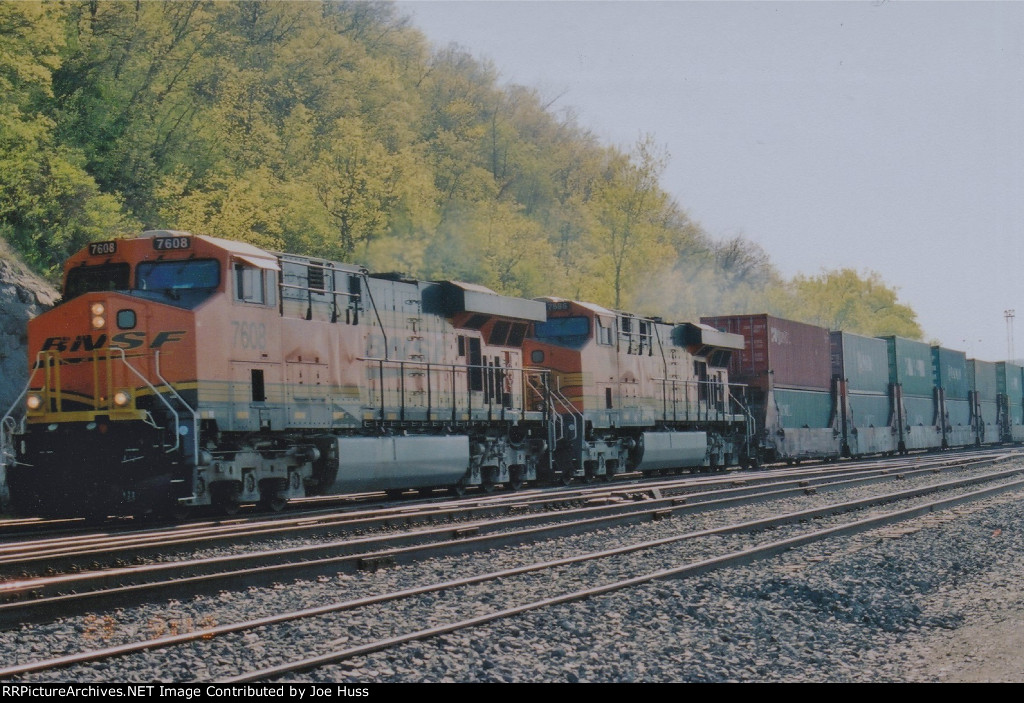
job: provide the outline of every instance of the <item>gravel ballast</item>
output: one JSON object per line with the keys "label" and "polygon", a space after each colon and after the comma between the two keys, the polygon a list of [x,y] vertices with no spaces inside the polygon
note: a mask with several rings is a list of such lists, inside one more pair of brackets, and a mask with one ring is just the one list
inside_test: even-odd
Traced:
{"label": "gravel ballast", "polygon": [[[692,579],[660,582],[519,616],[509,620],[408,645],[290,678],[321,681],[872,681],[957,680],[963,669],[954,650],[956,628],[982,626],[976,618],[987,613],[996,625],[1021,602],[1016,580],[1024,561],[1024,497],[1018,494],[963,508],[955,520],[943,513],[915,520],[916,532],[902,526],[800,548],[775,559]],[[78,618],[0,634],[0,645],[23,661],[301,607],[516,565],[704,527],[700,518],[691,517],[603,531],[564,540],[456,558],[437,559],[372,574],[316,580]],[[339,614],[317,621],[223,637],[207,643],[39,675],[36,680],[217,680],[255,667],[298,656],[309,633],[329,652],[362,642],[368,632],[385,635],[396,627],[394,612],[402,613],[403,626],[447,621],[500,607],[501,601],[481,585],[455,594],[425,596],[414,603]],[[546,573],[521,578],[520,589],[535,595],[566,588],[561,579],[584,581],[624,570],[653,571],[690,557],[664,549],[631,556],[628,565],[575,567],[556,576]],[[722,537],[744,545],[752,537]],[[782,537],[781,529],[755,541]],[[1000,678],[979,668],[979,677]]]}

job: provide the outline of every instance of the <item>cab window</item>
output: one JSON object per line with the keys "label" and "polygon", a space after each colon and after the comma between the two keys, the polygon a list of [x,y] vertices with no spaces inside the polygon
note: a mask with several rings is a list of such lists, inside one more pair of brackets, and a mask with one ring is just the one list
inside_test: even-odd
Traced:
{"label": "cab window", "polygon": [[218,288],[220,281],[220,263],[213,259],[196,260],[189,259],[140,263],[137,267],[135,289],[145,291],[182,292],[189,291],[208,291]]}
{"label": "cab window", "polygon": [[68,270],[63,299],[69,300],[88,292],[126,290],[130,289],[130,266],[126,263],[116,263],[96,266],[83,266]]}
{"label": "cab window", "polygon": [[545,322],[539,322],[534,324],[534,338],[540,341],[561,346],[576,347],[582,347],[588,340],[590,332],[589,318],[582,316],[551,318]]}
{"label": "cab window", "polygon": [[266,304],[266,293],[264,282],[263,269],[246,265],[236,261],[234,265],[234,280],[235,300],[249,303]]}

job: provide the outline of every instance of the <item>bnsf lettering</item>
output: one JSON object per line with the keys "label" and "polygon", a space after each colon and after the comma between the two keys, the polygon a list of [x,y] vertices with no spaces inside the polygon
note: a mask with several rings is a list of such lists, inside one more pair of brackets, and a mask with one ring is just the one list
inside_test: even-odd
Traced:
{"label": "bnsf lettering", "polygon": [[68,337],[51,337],[45,341],[42,347],[42,351],[56,350],[57,351],[67,351],[67,343],[71,339]]}
{"label": "bnsf lettering", "polygon": [[133,349],[142,346],[145,341],[145,332],[124,332],[118,334],[113,337],[111,346],[121,348],[127,350]]}
{"label": "bnsf lettering", "polygon": [[107,339],[106,335],[101,335],[94,340],[90,335],[79,335],[75,340],[70,349],[73,352],[81,350],[88,351],[92,351],[96,349],[101,348],[106,344]]}
{"label": "bnsf lettering", "polygon": [[186,333],[185,331],[164,331],[157,334],[150,346],[150,348],[158,348],[169,342],[181,341],[184,337]]}
{"label": "bnsf lettering", "polygon": [[[96,337],[89,335],[80,335],[74,338],[66,337],[51,337],[46,339],[41,347],[42,351],[56,351],[63,352],[92,351],[106,347],[108,340],[107,335],[102,334]],[[110,347],[128,350],[143,347],[146,343],[146,332],[124,332],[113,336],[110,340]],[[157,334],[147,348],[157,349],[168,343],[178,342],[184,339],[187,331],[164,331]]]}

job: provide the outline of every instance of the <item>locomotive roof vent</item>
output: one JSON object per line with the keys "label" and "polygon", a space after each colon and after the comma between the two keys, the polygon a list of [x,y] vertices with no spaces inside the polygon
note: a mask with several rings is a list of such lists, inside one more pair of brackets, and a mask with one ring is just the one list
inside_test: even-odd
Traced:
{"label": "locomotive roof vent", "polygon": [[676,345],[687,347],[699,346],[719,349],[742,350],[746,346],[743,336],[737,334],[722,332],[708,325],[702,324],[684,323],[675,327],[673,331],[673,340]]}
{"label": "locomotive roof vent", "polygon": [[535,321],[546,321],[546,307],[543,302],[533,301],[501,295],[488,288],[475,284],[456,281],[444,281],[424,292],[424,310],[438,311],[448,316],[462,312],[478,313],[484,315]]}

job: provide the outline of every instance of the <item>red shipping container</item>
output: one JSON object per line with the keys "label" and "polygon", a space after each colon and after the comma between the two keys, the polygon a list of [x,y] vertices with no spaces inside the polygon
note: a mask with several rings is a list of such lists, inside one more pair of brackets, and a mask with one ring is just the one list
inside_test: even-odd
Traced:
{"label": "red shipping container", "polygon": [[701,322],[723,331],[742,335],[745,341],[745,349],[733,353],[729,368],[729,380],[765,390],[771,385],[777,388],[830,390],[832,380],[830,337],[828,329],[778,318],[765,314],[709,317],[702,317]]}

